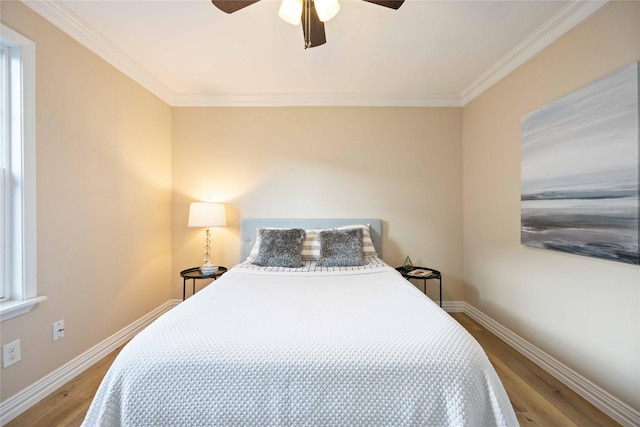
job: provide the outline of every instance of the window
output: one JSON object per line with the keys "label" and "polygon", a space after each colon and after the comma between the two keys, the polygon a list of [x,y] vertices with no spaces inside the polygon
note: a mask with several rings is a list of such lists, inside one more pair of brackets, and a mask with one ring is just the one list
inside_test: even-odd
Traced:
{"label": "window", "polygon": [[1,238],[0,275],[0,319],[4,320],[28,312],[37,303],[46,300],[44,296],[37,296],[36,268],[35,173],[35,47],[34,43],[4,25],[1,27],[0,60],[1,65],[0,78],[0,95],[1,99],[0,112],[1,128],[0,137],[1,143],[0,162],[2,166],[0,210],[0,234]]}

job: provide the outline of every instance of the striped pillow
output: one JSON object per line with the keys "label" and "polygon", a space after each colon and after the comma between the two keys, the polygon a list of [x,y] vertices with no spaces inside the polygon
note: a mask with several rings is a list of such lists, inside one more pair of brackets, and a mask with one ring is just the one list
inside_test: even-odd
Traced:
{"label": "striped pillow", "polygon": [[309,261],[318,260],[320,256],[320,243],[318,239],[318,235],[321,230],[305,230],[306,232],[301,255],[303,261]]}

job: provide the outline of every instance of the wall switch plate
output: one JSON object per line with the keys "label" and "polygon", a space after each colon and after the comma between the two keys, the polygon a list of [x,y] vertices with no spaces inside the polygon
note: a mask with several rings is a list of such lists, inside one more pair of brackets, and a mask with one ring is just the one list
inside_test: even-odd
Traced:
{"label": "wall switch plate", "polygon": [[3,368],[6,368],[20,361],[21,360],[20,343],[19,339],[2,346],[3,360]]}
{"label": "wall switch plate", "polygon": [[64,320],[60,320],[58,321],[53,323],[53,341],[56,341],[64,337]]}

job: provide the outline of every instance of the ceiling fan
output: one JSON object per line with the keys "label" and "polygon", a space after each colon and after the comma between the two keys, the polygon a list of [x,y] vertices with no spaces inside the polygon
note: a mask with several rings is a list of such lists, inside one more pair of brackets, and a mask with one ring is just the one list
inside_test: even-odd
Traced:
{"label": "ceiling fan", "polygon": [[[324,22],[330,19],[336,15],[340,8],[338,0],[282,0],[279,12],[279,16],[287,22],[297,26],[301,21],[302,23],[305,44],[305,48],[315,47],[326,43],[324,26]],[[237,11],[253,4],[261,0],[212,0],[212,3],[219,9],[229,14]],[[397,10],[403,4],[404,0],[362,0],[364,1]]]}

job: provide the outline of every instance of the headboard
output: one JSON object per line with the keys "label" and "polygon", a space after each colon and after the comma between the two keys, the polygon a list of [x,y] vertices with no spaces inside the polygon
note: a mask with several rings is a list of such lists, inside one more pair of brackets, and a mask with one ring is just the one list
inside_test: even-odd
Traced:
{"label": "headboard", "polygon": [[315,219],[299,218],[287,219],[265,218],[248,218],[241,220],[241,236],[242,240],[241,249],[241,261],[243,261],[248,257],[255,242],[256,236],[256,227],[263,227],[290,228],[313,229],[325,229],[356,224],[370,224],[370,230],[371,238],[375,247],[379,257],[382,257],[382,221],[379,219],[344,219],[334,218]]}

